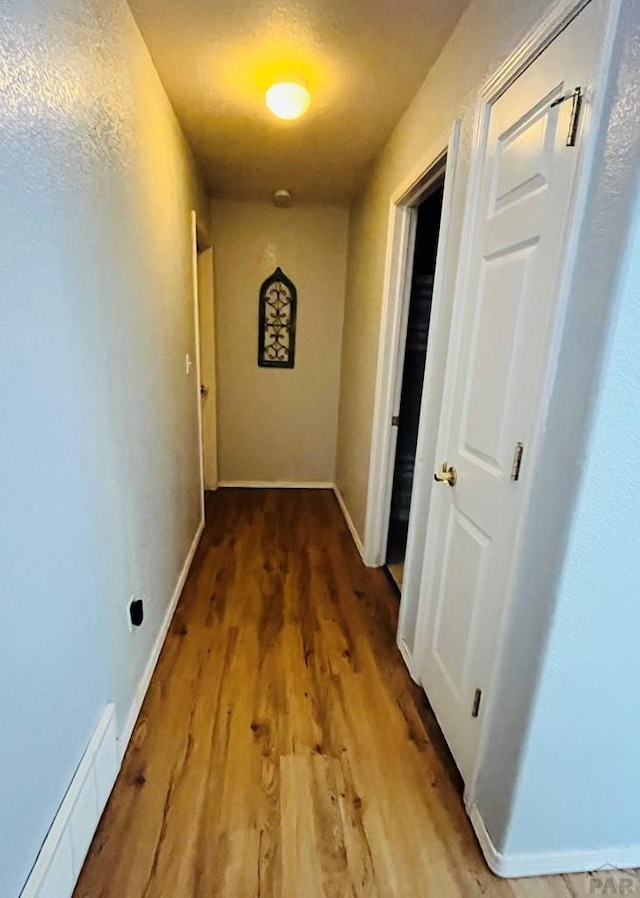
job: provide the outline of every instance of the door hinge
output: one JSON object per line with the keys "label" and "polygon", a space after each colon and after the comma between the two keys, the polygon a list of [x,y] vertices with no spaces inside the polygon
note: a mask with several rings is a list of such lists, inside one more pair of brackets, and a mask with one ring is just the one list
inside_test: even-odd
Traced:
{"label": "door hinge", "polygon": [[479,715],[479,711],[481,702],[482,694],[482,689],[476,688],[473,701],[471,714],[472,718],[477,718]]}
{"label": "door hinge", "polygon": [[514,452],[511,474],[511,481],[517,482],[519,479],[524,448],[522,442],[517,442]]}
{"label": "door hinge", "polygon": [[573,92],[558,98],[550,104],[550,109],[560,105],[566,101],[572,100],[572,108],[567,138],[566,141],[566,146],[571,147],[575,146],[576,142],[583,97],[582,88],[578,86]]}
{"label": "door hinge", "polygon": [[394,415],[392,418],[392,426],[395,427],[399,426],[399,415]]}

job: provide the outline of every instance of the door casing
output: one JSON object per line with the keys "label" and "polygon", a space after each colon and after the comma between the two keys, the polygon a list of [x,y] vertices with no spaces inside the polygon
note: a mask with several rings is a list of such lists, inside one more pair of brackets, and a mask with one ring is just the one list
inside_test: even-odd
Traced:
{"label": "door casing", "polygon": [[[610,64],[621,0],[605,0],[607,8],[606,21],[594,83],[600,86],[586,104],[577,153],[576,184],[570,211],[571,227],[566,240],[567,249],[562,267],[563,274],[556,304],[555,321],[549,352],[546,377],[537,414],[533,440],[528,448],[528,464],[534,472],[539,460],[540,440],[547,414],[560,347],[572,273],[576,261],[579,233],[586,205],[588,184],[602,116],[607,75]],[[588,4],[591,0],[560,0],[482,88],[476,104],[474,132],[466,201],[465,221],[460,242],[460,258],[468,258],[480,198],[485,136],[492,105],[557,36]],[[480,733],[478,749],[472,774],[465,786],[464,800],[467,808],[473,809],[475,790],[492,719],[496,711],[492,700],[505,646],[506,627],[514,578],[506,595],[489,684],[483,696],[484,713],[478,722]],[[403,651],[413,677],[421,662],[420,647],[425,641],[428,596],[420,596],[417,619],[415,649],[407,659],[406,644]],[[422,477],[432,479],[436,456],[428,458],[419,456]],[[465,265],[457,277],[455,291],[449,302],[464,288],[467,271]],[[436,329],[433,341],[446,340],[448,336]],[[525,494],[522,505],[524,518],[531,498]],[[527,478],[526,488],[529,492],[536,476]],[[398,637],[402,649],[402,610]],[[516,546],[515,571],[517,569],[520,546]],[[423,564],[430,564],[428,555]]]}
{"label": "door casing", "polygon": [[[454,193],[459,149],[460,120],[455,120],[451,128],[436,141],[419,162],[397,186],[390,199],[387,244],[377,370],[363,550],[364,562],[369,566],[379,566],[385,562],[397,433],[390,422],[399,404],[404,358],[418,205],[444,171],[444,192],[434,286],[430,331],[435,325],[442,292],[442,273],[446,268],[446,256],[451,220],[451,204]],[[408,595],[419,581],[411,572],[413,566],[410,519],[403,588],[403,595]],[[423,390],[421,413],[421,431],[426,407],[438,392]],[[430,360],[435,352],[431,338],[428,344],[424,383],[429,383]],[[421,445],[419,435],[416,456],[416,469]],[[431,421],[435,412],[429,408]]]}
{"label": "door casing", "polygon": [[199,286],[198,281],[198,240],[197,217],[196,212],[192,209],[191,214],[192,274],[193,296],[194,332],[195,392],[197,411],[197,423],[198,435],[200,494],[201,524],[205,521],[204,482],[204,459],[202,406],[200,393],[201,377],[200,340]]}
{"label": "door casing", "polygon": [[206,491],[216,490],[218,486],[217,441],[217,384],[216,371],[215,328],[213,248],[205,242],[201,245],[199,240],[197,260],[199,316],[200,373],[202,386],[206,389],[202,398],[204,485]]}

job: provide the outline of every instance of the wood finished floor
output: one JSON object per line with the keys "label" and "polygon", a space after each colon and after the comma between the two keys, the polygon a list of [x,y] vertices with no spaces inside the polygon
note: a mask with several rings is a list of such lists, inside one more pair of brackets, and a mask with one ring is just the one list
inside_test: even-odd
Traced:
{"label": "wood finished floor", "polygon": [[463,808],[459,785],[421,691],[410,681],[394,643],[398,598],[382,570],[367,570],[360,561],[333,494],[329,491],[224,489],[207,497],[207,525],[117,781],[74,894],[74,898],[425,898],[469,896],[559,898],[585,894],[582,876],[512,881],[499,881],[486,868]]}

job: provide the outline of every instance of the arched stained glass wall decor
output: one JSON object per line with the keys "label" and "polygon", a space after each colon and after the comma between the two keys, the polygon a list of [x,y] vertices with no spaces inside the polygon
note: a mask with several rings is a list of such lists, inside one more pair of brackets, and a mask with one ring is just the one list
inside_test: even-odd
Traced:
{"label": "arched stained glass wall decor", "polygon": [[259,302],[259,326],[258,363],[259,367],[294,368],[297,303],[297,292],[294,285],[279,267],[265,280],[260,289]]}

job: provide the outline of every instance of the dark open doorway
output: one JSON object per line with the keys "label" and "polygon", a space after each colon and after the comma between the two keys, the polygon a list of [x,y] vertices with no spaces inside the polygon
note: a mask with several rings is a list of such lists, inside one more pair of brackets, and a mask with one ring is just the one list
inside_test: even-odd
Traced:
{"label": "dark open doorway", "polygon": [[387,566],[398,587],[402,589],[402,576],[407,540],[425,367],[436,261],[443,203],[444,173],[419,206],[418,210],[406,339],[403,368],[401,397],[391,502],[386,558]]}

